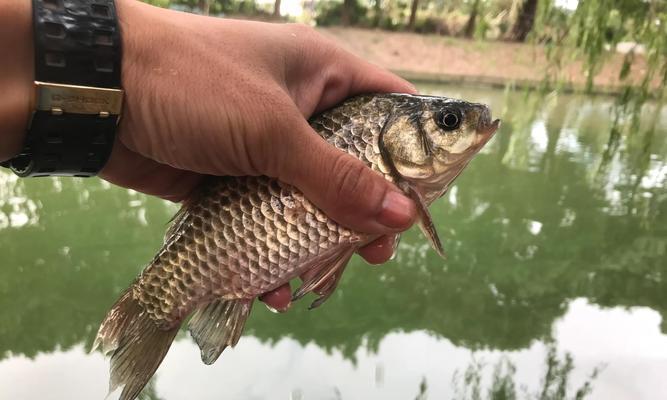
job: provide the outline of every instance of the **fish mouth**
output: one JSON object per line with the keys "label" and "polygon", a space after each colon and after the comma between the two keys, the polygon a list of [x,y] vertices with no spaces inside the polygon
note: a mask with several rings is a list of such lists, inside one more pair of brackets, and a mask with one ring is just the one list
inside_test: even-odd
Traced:
{"label": "fish mouth", "polygon": [[500,119],[491,120],[490,111],[486,107],[479,117],[477,125],[477,143],[480,147],[487,143],[500,126]]}
{"label": "fish mouth", "polygon": [[481,126],[481,128],[479,125],[477,131],[478,135],[487,136],[491,136],[496,132],[500,125],[501,121],[500,119],[495,119],[495,120],[486,125]]}

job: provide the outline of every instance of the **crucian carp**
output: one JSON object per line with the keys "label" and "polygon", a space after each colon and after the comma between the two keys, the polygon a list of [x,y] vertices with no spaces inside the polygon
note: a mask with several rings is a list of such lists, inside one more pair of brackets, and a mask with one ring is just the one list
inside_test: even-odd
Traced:
{"label": "crucian carp", "polygon": [[[307,199],[297,188],[270,177],[217,177],[207,180],[175,216],[159,252],[111,309],[100,326],[94,346],[111,356],[110,392],[122,387],[121,400],[132,400],[137,396],[159,366],[181,326],[186,320],[191,334],[200,349],[203,363],[212,364],[227,346],[234,346],[239,340],[254,299],[309,271],[308,276],[292,296],[295,300],[315,291],[319,296],[310,307],[316,307],[323,303],[335,289],[350,258],[357,249],[377,238],[339,225]],[[473,157],[490,139],[499,126],[499,120],[492,121],[488,106],[449,98],[401,94],[377,94],[358,96],[312,118],[310,124],[323,140],[363,161],[367,166],[392,182],[416,203],[422,231],[438,253],[445,255],[427,207],[444,194]]]}

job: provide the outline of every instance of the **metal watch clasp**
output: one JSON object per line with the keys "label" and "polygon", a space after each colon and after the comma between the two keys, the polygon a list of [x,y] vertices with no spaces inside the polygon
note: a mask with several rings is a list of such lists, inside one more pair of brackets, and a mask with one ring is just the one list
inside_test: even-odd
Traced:
{"label": "metal watch clasp", "polygon": [[34,101],[36,110],[45,111],[50,112],[55,115],[60,115],[65,113],[91,115],[97,115],[101,118],[120,117],[123,99],[123,90],[119,89],[102,88],[51,83],[34,81],[35,93]]}

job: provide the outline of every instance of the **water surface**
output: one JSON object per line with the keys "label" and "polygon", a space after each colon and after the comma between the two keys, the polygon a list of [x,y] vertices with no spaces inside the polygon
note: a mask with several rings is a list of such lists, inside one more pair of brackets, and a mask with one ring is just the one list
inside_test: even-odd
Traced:
{"label": "water surface", "polygon": [[[555,398],[574,398],[576,390],[590,383],[589,399],[651,399],[667,397],[667,322],[667,281],[667,112],[648,105],[638,124],[611,111],[612,98],[528,94],[447,86],[422,86],[422,91],[489,103],[504,123],[499,133],[432,211],[449,259],[439,259],[416,229],[404,234],[396,259],[381,267],[371,267],[355,256],[333,298],[316,311],[306,311],[307,302],[298,303],[285,315],[274,315],[261,306],[255,307],[241,343],[211,367],[201,364],[197,348],[186,335],[180,335],[145,394],[151,399],[437,399],[490,397],[489,390],[514,392],[517,398],[536,398],[563,385],[569,390]],[[99,353],[87,354],[98,324],[117,297],[155,253],[175,206],[98,180],[63,179],[21,180],[2,172],[0,184],[0,399],[102,399],[106,393],[108,364]],[[545,375],[549,364],[554,375]]]}

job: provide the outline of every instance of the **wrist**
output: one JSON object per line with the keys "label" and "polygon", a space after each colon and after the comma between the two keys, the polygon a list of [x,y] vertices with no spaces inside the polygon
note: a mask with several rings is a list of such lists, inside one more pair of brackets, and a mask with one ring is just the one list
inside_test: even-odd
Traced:
{"label": "wrist", "polygon": [[123,87],[128,70],[132,68],[133,64],[139,61],[135,56],[137,52],[137,39],[134,38],[139,35],[143,25],[147,21],[141,21],[141,14],[143,9],[151,6],[136,0],[115,0],[115,4],[119,27],[121,31],[122,45],[123,53],[121,71],[121,78],[123,82]]}
{"label": "wrist", "polygon": [[[125,95],[122,114],[118,128],[117,137],[123,137],[133,119],[132,110],[138,106],[137,102],[142,98],[143,91],[142,85],[147,76],[144,65],[147,60],[156,55],[151,54],[152,46],[157,46],[156,42],[159,38],[159,34],[151,35],[150,30],[154,30],[156,22],[151,11],[163,11],[148,4],[135,0],[115,0],[115,3],[122,40],[121,82]],[[158,73],[160,71],[152,71]]]}
{"label": "wrist", "polygon": [[[174,84],[177,72],[173,62],[174,54],[179,53],[173,49],[177,40],[184,32],[173,25],[186,14],[161,8],[136,0],[115,0],[119,24],[121,30],[123,54],[121,72],[122,86],[125,93],[122,116],[119,123],[117,137],[125,144],[131,143],[133,148],[136,144],[137,137],[131,133],[141,129],[142,135],[163,131],[157,126],[161,118],[144,118],[147,116],[158,115],[160,102],[165,100],[152,98],[155,94],[166,81]],[[161,79],[168,75],[167,79]]]}
{"label": "wrist", "polygon": [[3,12],[0,18],[0,48],[8,55],[3,62],[3,72],[0,76],[0,86],[2,90],[0,97],[0,157],[0,162],[9,159],[19,153],[22,148],[30,115],[30,100],[34,77],[32,18],[31,1],[13,1],[2,6]]}

